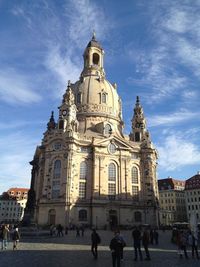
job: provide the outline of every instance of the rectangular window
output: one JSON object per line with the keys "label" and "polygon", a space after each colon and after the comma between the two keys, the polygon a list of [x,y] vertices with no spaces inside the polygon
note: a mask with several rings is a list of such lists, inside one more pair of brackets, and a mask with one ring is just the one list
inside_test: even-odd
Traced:
{"label": "rectangular window", "polygon": [[79,198],[84,199],[86,198],[86,183],[84,182],[80,182],[79,185]]}
{"label": "rectangular window", "polygon": [[138,186],[132,186],[132,193],[133,199],[134,201],[138,201],[139,199],[139,190]]}

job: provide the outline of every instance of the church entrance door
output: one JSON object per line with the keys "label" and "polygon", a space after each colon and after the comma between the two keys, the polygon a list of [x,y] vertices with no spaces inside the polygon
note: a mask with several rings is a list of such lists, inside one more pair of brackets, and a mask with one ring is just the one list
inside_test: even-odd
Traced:
{"label": "church entrance door", "polygon": [[49,210],[49,214],[48,218],[49,216],[48,221],[49,225],[55,225],[56,221],[56,211],[54,209],[50,209],[52,210]]}
{"label": "church entrance door", "polygon": [[115,210],[110,210],[109,212],[109,216],[110,228],[113,229],[117,227],[118,225],[118,220],[117,211]]}

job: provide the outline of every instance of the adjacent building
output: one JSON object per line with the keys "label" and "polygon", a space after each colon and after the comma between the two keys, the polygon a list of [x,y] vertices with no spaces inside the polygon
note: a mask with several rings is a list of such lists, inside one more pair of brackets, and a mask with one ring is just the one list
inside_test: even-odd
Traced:
{"label": "adjacent building", "polygon": [[26,205],[27,200],[28,192],[29,189],[25,188],[10,188],[7,192],[3,193],[3,194],[0,198],[0,223],[17,223],[22,221],[24,216],[24,212]]}
{"label": "adjacent building", "polygon": [[192,220],[194,219],[190,217],[196,217],[197,222],[200,222],[200,172],[197,173],[197,174],[186,180],[185,187],[185,195],[187,212],[188,220]]}
{"label": "adjacent building", "polygon": [[157,152],[152,143],[139,97],[137,97],[132,118],[130,135],[125,135],[123,131],[124,125],[122,114],[122,102],[117,91],[117,84],[107,81],[104,69],[104,51],[94,34],[83,53],[84,64],[79,80],[73,84],[69,80],[67,88],[60,105],[58,119],[55,120],[53,111],[52,113],[41,143],[36,149],[34,157],[31,162],[32,170],[31,187],[27,207],[27,211],[32,219],[39,224],[59,224],[65,225],[74,224],[84,224],[93,225],[99,228],[120,225],[129,225],[147,223],[157,226],[158,220],[158,192],[156,171],[157,161]]}
{"label": "adjacent building", "polygon": [[163,225],[171,225],[175,222],[186,222],[187,220],[186,205],[184,188],[185,190],[185,181],[174,179],[170,177],[167,178],[158,180],[159,196],[159,212],[160,224]]}

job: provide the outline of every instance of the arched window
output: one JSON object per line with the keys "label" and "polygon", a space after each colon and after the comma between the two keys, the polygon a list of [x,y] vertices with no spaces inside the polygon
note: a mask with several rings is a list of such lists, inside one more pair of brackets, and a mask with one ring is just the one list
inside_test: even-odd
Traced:
{"label": "arched window", "polygon": [[99,55],[96,53],[94,53],[93,56],[93,64],[98,65],[99,63]]}
{"label": "arched window", "polygon": [[132,172],[131,170],[132,178],[132,183],[137,184],[138,184],[138,169],[136,167],[132,167]]}
{"label": "arched window", "polygon": [[114,163],[110,163],[108,167],[108,197],[110,200],[114,200],[116,196],[116,167]]}
{"label": "arched window", "polygon": [[108,179],[110,181],[116,181],[116,167],[114,163],[110,163],[108,169],[109,176]]}
{"label": "arched window", "polygon": [[79,186],[79,198],[84,199],[86,198],[86,187],[87,171],[87,165],[85,161],[83,161],[82,163],[81,161],[80,168],[80,175],[79,179],[80,177]]}
{"label": "arched window", "polygon": [[87,221],[87,210],[82,209],[82,210],[79,211],[79,221]]}
{"label": "arched window", "polygon": [[137,132],[135,134],[135,142],[140,142],[140,134],[141,133]]}
{"label": "arched window", "polygon": [[77,96],[77,104],[80,104],[81,102],[81,93],[78,93]]}
{"label": "arched window", "polygon": [[141,212],[137,211],[134,213],[134,216],[135,222],[141,222],[142,221],[142,217]]}
{"label": "arched window", "polygon": [[104,134],[108,135],[112,133],[112,129],[110,125],[108,124],[106,124],[104,128]]}
{"label": "arched window", "polygon": [[61,120],[59,122],[59,129],[63,129],[64,127],[64,122],[65,121]]}
{"label": "arched window", "polygon": [[107,101],[106,102],[107,98],[106,93],[102,93],[102,103],[106,103]]}
{"label": "arched window", "polygon": [[54,199],[59,198],[60,194],[60,186],[61,170],[61,160],[56,160],[54,163],[53,177],[52,186],[52,199]]}
{"label": "arched window", "polygon": [[133,201],[137,201],[135,202],[139,201],[139,187],[134,185],[132,185],[132,193]]}
{"label": "arched window", "polygon": [[61,161],[60,160],[56,160],[54,164],[54,169],[53,178],[55,179],[59,179],[61,176]]}
{"label": "arched window", "polygon": [[82,163],[81,161],[80,168],[80,179],[82,180],[86,180],[87,176],[87,165],[85,161],[83,161]]}

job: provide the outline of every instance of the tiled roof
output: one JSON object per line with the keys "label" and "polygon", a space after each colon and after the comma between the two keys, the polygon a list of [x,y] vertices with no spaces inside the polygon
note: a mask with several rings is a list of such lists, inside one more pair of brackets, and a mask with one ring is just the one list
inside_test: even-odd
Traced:
{"label": "tiled roof", "polygon": [[199,189],[200,187],[200,174],[199,174],[192,176],[192,177],[187,180],[186,179],[185,189],[188,190],[195,189]]}

